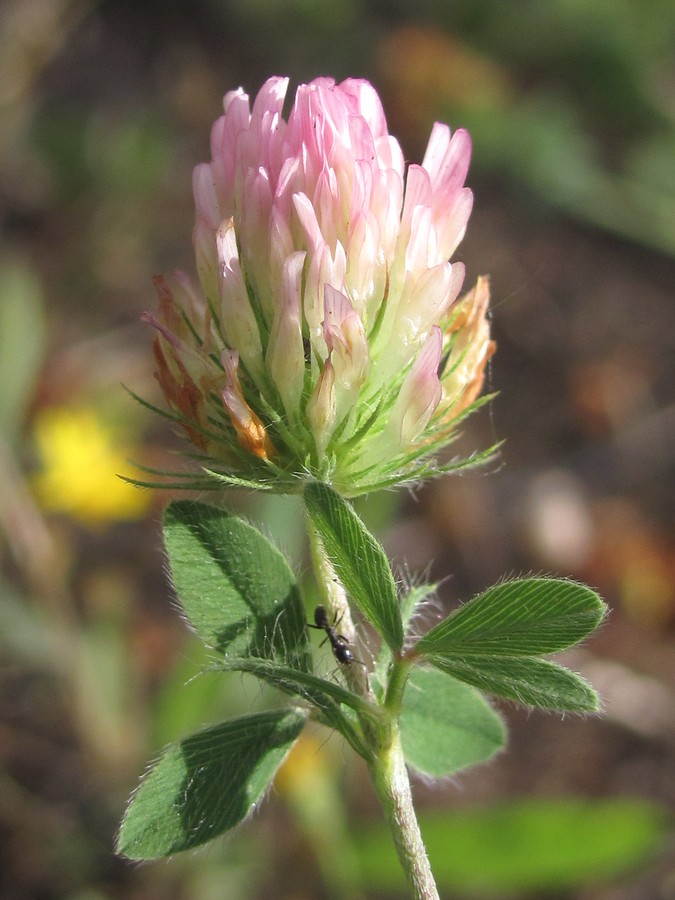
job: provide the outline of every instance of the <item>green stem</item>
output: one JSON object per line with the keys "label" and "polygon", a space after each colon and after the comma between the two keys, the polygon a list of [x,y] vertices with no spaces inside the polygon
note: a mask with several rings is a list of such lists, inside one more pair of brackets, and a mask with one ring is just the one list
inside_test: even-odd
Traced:
{"label": "green stem", "polygon": [[396,730],[391,745],[377,757],[370,767],[376,792],[384,809],[392,834],[400,862],[408,880],[414,900],[439,900],[439,896],[430,866],[414,810],[409,779],[400,742],[398,731]]}
{"label": "green stem", "polygon": [[[404,688],[413,660],[401,659],[395,661],[391,669],[384,704],[380,707],[384,720],[381,727],[375,727],[363,717],[359,717],[366,741],[373,751],[367,760],[376,792],[387,817],[401,865],[410,884],[413,900],[440,900],[431,870],[414,809],[409,779],[401,746],[398,723]],[[355,639],[355,630],[345,589],[326,554],[319,536],[311,526],[308,528],[314,572],[321,599],[332,617],[340,618],[340,631],[350,643]],[[375,699],[369,687],[368,676],[365,666],[354,663],[340,667],[351,690],[375,704]]]}
{"label": "green stem", "polygon": [[397,720],[401,710],[405,685],[413,662],[407,659],[398,661],[393,663],[389,676],[384,704],[386,708],[395,720]]}
{"label": "green stem", "polygon": [[353,643],[355,638],[355,630],[351,613],[345,590],[325,552],[322,541],[315,529],[309,523],[308,531],[311,555],[315,578],[321,599],[332,618],[340,621],[340,630],[349,643]]}

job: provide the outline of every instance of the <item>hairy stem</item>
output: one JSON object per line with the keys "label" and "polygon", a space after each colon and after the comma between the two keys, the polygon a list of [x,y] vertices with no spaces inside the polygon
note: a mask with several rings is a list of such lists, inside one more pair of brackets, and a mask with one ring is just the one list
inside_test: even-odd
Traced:
{"label": "hairy stem", "polygon": [[[355,642],[356,633],[345,589],[325,551],[322,541],[311,524],[308,529],[312,561],[317,585],[322,600],[332,620],[339,622],[339,631],[351,645]],[[362,696],[373,699],[368,682],[367,670],[363,664],[353,663],[349,665],[343,665],[342,670],[346,681],[351,689]]]}
{"label": "hairy stem", "polygon": [[[382,710],[385,715],[382,727],[372,727],[361,718],[365,739],[373,751],[367,760],[375,788],[387,818],[401,864],[411,887],[413,900],[440,900],[414,810],[409,779],[400,742],[398,722],[404,687],[412,663],[408,660],[398,659],[392,667],[389,685]],[[355,639],[355,630],[346,592],[315,530],[310,525],[309,534],[313,567],[321,599],[331,616],[340,621],[340,631],[351,644]],[[350,688],[371,702],[377,702],[369,687],[367,670],[364,665],[354,662],[348,665],[342,665],[341,670]]]}
{"label": "hairy stem", "polygon": [[400,714],[403,700],[403,694],[412,663],[407,660],[398,660],[391,666],[384,704],[391,715],[397,720]]}
{"label": "hairy stem", "polygon": [[388,820],[401,865],[409,882],[414,900],[439,900],[439,896],[430,866],[413,806],[410,784],[397,729],[391,745],[370,764],[370,768],[375,788]]}
{"label": "hairy stem", "polygon": [[350,644],[355,640],[355,629],[345,589],[337,575],[324,549],[322,541],[315,529],[310,524],[308,529],[312,562],[318,589],[322,600],[332,618],[339,622],[340,631]]}

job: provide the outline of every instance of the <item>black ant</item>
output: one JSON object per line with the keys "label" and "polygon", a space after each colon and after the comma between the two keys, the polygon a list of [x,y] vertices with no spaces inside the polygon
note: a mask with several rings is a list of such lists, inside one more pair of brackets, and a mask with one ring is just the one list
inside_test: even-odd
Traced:
{"label": "black ant", "polygon": [[347,640],[344,636],[336,633],[335,629],[339,623],[342,617],[336,620],[333,625],[330,624],[326,610],[323,605],[317,605],[314,612],[314,618],[315,624],[307,623],[307,627],[326,631],[326,637],[320,646],[328,640],[330,642],[333,654],[335,658],[339,663],[346,664],[350,664],[354,661],[354,657]]}

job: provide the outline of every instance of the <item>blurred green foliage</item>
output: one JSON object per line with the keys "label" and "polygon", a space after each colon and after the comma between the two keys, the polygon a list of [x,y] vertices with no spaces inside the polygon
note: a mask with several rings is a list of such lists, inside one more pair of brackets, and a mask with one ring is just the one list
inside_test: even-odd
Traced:
{"label": "blurred green foliage", "polygon": [[[626,798],[603,801],[582,801],[568,799],[515,801],[498,806],[451,812],[438,812],[421,817],[420,823],[431,862],[440,890],[458,892],[460,896],[509,897],[520,891],[536,891],[538,895],[601,882],[631,871],[653,856],[663,844],[668,828],[666,812],[660,806]],[[365,883],[374,888],[395,890],[401,881],[395,856],[386,845],[386,832],[378,825],[360,831],[357,844]]]}
{"label": "blurred green foliage", "polygon": [[22,427],[26,410],[38,381],[39,369],[42,364],[46,340],[46,325],[44,318],[42,288],[39,278],[30,268],[26,260],[8,255],[0,260],[0,385],[0,436],[9,446],[13,447]]}

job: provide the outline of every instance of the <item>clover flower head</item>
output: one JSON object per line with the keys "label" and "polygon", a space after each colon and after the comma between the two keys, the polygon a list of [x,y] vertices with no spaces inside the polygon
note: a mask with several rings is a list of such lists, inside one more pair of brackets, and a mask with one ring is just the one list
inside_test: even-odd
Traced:
{"label": "clover flower head", "polygon": [[320,78],[299,87],[287,120],[281,115],[289,80],[276,76],[265,83],[252,104],[241,88],[224,96],[224,115],[215,122],[211,136],[211,161],[197,166],[193,178],[196,213],[194,236],[199,286],[182,273],[157,281],[159,308],[144,317],[156,330],[154,348],[158,380],[173,417],[184,428],[214,486],[226,481],[282,491],[298,490],[307,476],[330,482],[346,496],[440,472],[434,456],[455,437],[457,424],[478,403],[486,362],[494,350],[487,319],[488,285],[484,277],[461,299],[464,265],[449,261],[465,232],[473,197],[465,182],[471,151],[468,133],[435,123],[422,164],[405,167],[400,144],[389,134],[380,99],[368,81]]}

